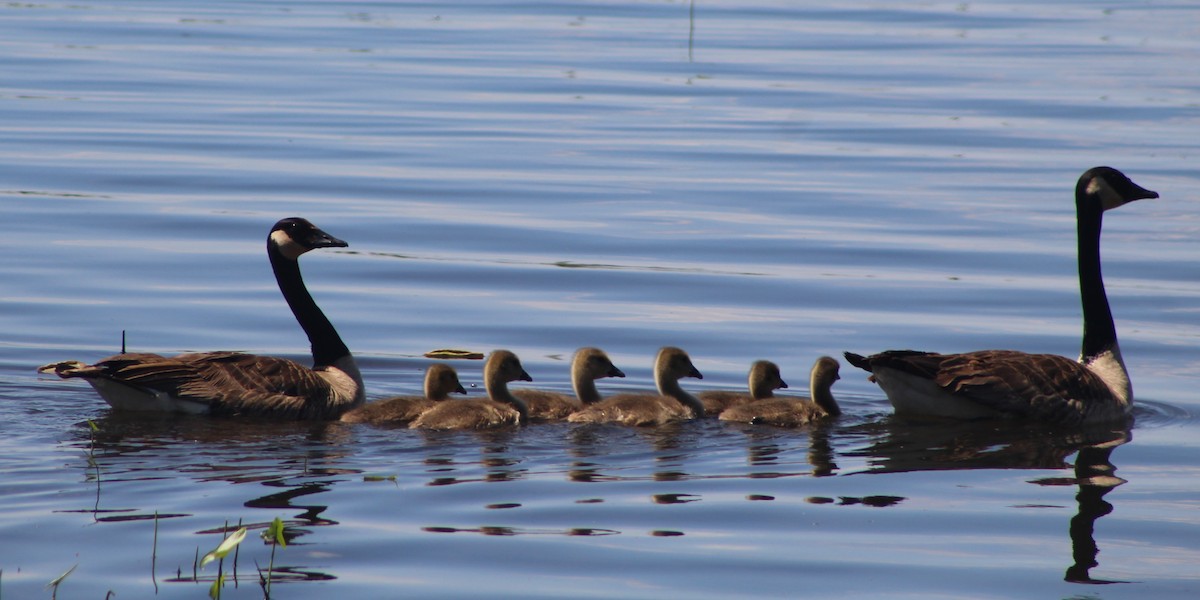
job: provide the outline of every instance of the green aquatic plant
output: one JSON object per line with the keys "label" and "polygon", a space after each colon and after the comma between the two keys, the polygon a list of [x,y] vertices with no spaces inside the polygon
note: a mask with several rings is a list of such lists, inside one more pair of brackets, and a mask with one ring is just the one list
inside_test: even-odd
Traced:
{"label": "green aquatic plant", "polygon": [[214,600],[219,600],[221,596],[221,589],[223,588],[225,576],[220,571],[209,589],[209,597]]}
{"label": "green aquatic plant", "polygon": [[218,547],[206,554],[201,560],[199,566],[202,568],[214,560],[222,559],[237,547],[244,539],[247,533],[247,529],[243,526],[221,542]]}
{"label": "green aquatic plant", "polygon": [[[264,541],[271,545],[271,561],[266,567],[266,576],[264,577],[262,568],[258,568],[258,585],[263,588],[263,598],[270,600],[271,596],[271,575],[275,570],[275,548],[280,547],[284,548],[288,547],[288,540],[283,534],[284,527],[283,522],[280,517],[275,517],[275,521],[271,521],[262,534]],[[254,566],[258,566],[257,560]]]}
{"label": "green aquatic plant", "polygon": [[87,421],[89,428],[89,450],[87,460],[89,467],[95,469],[96,491],[95,511],[93,514],[94,519],[99,511],[101,488],[101,473],[99,464],[96,460],[94,455],[96,434],[99,432],[99,428],[93,420],[89,419]]}
{"label": "green aquatic plant", "polygon": [[69,569],[48,583],[45,587],[47,589],[51,589],[52,593],[51,600],[56,600],[59,585],[70,575],[71,575],[78,566],[78,562]]}
{"label": "green aquatic plant", "polygon": [[286,548],[287,545],[284,533],[285,527],[280,517],[276,517],[264,532],[260,536],[266,541],[272,545],[271,554],[269,564],[265,578],[263,577],[261,569],[259,569],[260,584],[263,589],[265,598],[269,600],[276,546]]}
{"label": "green aquatic plant", "polygon": [[199,564],[200,568],[216,560],[220,560],[217,576],[209,590],[209,597],[215,599],[220,599],[221,588],[223,587],[225,578],[223,570],[223,559],[243,541],[247,533],[246,527],[241,527],[231,535],[227,537],[213,550],[204,555]]}
{"label": "green aquatic plant", "polygon": [[159,521],[159,514],[157,510],[155,510],[154,517],[154,523],[152,549],[151,572],[156,594],[158,592],[158,586],[156,576],[157,544]]}

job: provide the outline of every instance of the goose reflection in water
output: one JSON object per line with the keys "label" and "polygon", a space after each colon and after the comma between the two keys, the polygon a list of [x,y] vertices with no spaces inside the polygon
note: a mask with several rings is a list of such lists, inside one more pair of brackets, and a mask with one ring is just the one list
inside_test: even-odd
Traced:
{"label": "goose reflection in water", "polygon": [[[1131,439],[1127,436],[1109,445],[1094,446],[1081,449],[1076,459],[1074,483],[1080,487],[1076,496],[1079,511],[1070,521],[1069,533],[1072,542],[1074,563],[1067,568],[1064,578],[1067,582],[1095,584],[1126,583],[1122,581],[1092,579],[1089,571],[1098,565],[1097,558],[1099,549],[1094,537],[1094,528],[1096,520],[1112,512],[1113,506],[1103,499],[1111,490],[1123,484],[1125,480],[1115,476],[1116,467],[1110,461],[1112,450]],[[1044,485],[1057,485],[1053,480],[1036,480],[1032,482]]]}
{"label": "goose reflection in water", "polygon": [[[96,520],[119,521],[195,517],[189,514],[156,514],[151,506],[121,509],[101,509],[102,498],[114,498],[126,503],[145,503],[146,497],[127,494],[128,483],[181,476],[200,482],[258,483],[272,492],[243,501],[246,508],[268,509],[272,518],[282,511],[295,513],[284,521],[283,536],[289,545],[311,532],[313,528],[339,524],[321,515],[329,508],[327,504],[296,503],[300,499],[331,491],[334,484],[360,471],[336,467],[348,453],[341,450],[348,442],[344,428],[301,422],[274,422],[240,418],[234,428],[223,419],[179,419],[161,415],[113,412],[94,421],[95,428],[81,423],[72,445],[85,449],[87,476],[97,482],[96,506],[92,511],[127,513],[121,518],[103,517]],[[283,554],[272,569],[272,579],[299,581],[333,580],[336,576],[280,563],[291,555]],[[224,537],[243,526],[252,531],[265,531],[271,524],[271,518],[262,521],[235,523],[210,522],[195,534]],[[169,582],[212,581],[202,574],[189,572],[181,565]],[[251,570],[241,576],[248,583],[258,582],[259,572]],[[232,576],[238,577],[235,565]]]}
{"label": "goose reflection in water", "polygon": [[313,423],[239,420],[236,427],[226,426],[221,419],[180,419],[164,416],[113,412],[94,421],[95,431],[87,433],[91,426],[82,425],[74,445],[89,448],[87,469],[100,470],[100,484],[114,486],[124,482],[164,478],[163,472],[184,475],[200,482],[258,483],[275,491],[243,502],[249,508],[286,509],[304,509],[296,518],[297,522],[309,526],[333,525],[337,523],[319,516],[328,508],[324,505],[295,505],[293,499],[324,492],[342,476],[360,474],[358,470],[337,467],[350,452],[341,450],[348,440],[343,429]]}
{"label": "goose reflection in water", "polygon": [[1066,570],[1064,580],[1073,583],[1102,584],[1125,582],[1093,579],[1089,571],[1097,566],[1098,546],[1094,537],[1095,521],[1113,511],[1113,506],[1103,498],[1113,489],[1126,482],[1117,476],[1110,456],[1114,449],[1130,441],[1132,422],[1072,428],[1064,428],[1022,421],[910,422],[895,418],[859,426],[875,440],[867,448],[844,454],[868,458],[870,469],[866,473],[888,473],[939,470],[974,469],[1064,469],[1071,466],[1066,459],[1075,452],[1074,477],[1052,477],[1033,480],[1034,484],[1046,486],[1078,485],[1076,514],[1072,517],[1068,530],[1073,550],[1073,563]]}

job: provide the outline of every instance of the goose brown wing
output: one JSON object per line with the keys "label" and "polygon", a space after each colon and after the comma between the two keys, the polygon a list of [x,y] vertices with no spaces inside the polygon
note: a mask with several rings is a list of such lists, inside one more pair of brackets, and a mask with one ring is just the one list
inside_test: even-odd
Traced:
{"label": "goose brown wing", "polygon": [[187,379],[178,386],[180,398],[208,399],[213,412],[219,414],[258,414],[287,415],[299,418],[319,418],[331,416],[330,411],[341,403],[335,402],[335,392],[329,382],[313,369],[291,360],[273,357],[227,352],[197,355],[188,361],[196,370],[199,376]]}
{"label": "goose brown wing", "polygon": [[866,357],[846,351],[844,355],[852,365],[872,373],[877,368],[888,368],[897,370],[926,379],[934,379],[944,360],[949,355],[909,350],[891,350],[872,355]]}
{"label": "goose brown wing", "polygon": [[1081,364],[1063,356],[1048,354],[1034,354],[1005,350],[988,350],[957,354],[943,354],[905,350],[885,352],[865,357],[849,353],[845,355],[853,365],[872,372],[882,368],[891,369],[931,381],[947,392],[1006,414],[1065,424],[1081,423],[1091,407],[1108,405],[1113,402],[1112,392],[1100,377]]}
{"label": "goose brown wing", "polygon": [[289,415],[301,418],[320,418],[332,402],[333,390],[329,383],[313,370],[291,360],[233,352],[212,352],[177,355],[173,357],[119,355],[97,363],[95,367],[102,369],[104,377],[130,385],[190,401],[207,404],[214,414],[260,414]]}
{"label": "goose brown wing", "polygon": [[1072,424],[1081,422],[1089,404],[1110,401],[1112,393],[1100,377],[1079,363],[1063,356],[1048,354],[1030,354],[1013,351],[990,350],[942,356],[933,381],[941,388],[1002,412],[1045,421]]}
{"label": "goose brown wing", "polygon": [[126,353],[112,356],[82,367],[59,373],[62,377],[78,377],[110,380],[144,390],[149,393],[159,392],[173,394],[181,383],[194,376],[196,371],[178,356],[170,357],[147,353]]}

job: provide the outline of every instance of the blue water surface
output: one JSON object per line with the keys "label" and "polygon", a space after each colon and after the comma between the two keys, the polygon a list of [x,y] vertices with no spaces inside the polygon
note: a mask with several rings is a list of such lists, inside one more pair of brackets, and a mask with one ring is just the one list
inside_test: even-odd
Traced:
{"label": "blue water surface", "polygon": [[[46,584],[71,568],[58,597],[203,598],[221,571],[224,598],[259,598],[273,548],[257,536],[276,516],[286,524],[289,545],[274,549],[273,598],[595,597],[1194,598],[1200,591],[1200,251],[1200,206],[1194,194],[1200,135],[1200,9],[1188,2],[799,3],[778,1],[360,2],[169,1],[5,3],[0,14],[0,205],[4,206],[0,304],[0,596],[49,597]],[[848,364],[834,390],[847,415],[833,423],[793,431],[706,421],[652,430],[548,424],[491,434],[114,414],[86,384],[36,374],[36,366],[63,359],[96,360],[121,349],[168,353],[226,348],[307,360],[307,341],[282,301],[263,254],[266,232],[277,218],[302,215],[351,245],[303,257],[308,286],[355,353],[372,397],[418,392],[429,349],[515,350],[539,388],[569,392],[566,364],[578,346],[602,346],[629,377],[601,382],[602,393],[652,388],[650,360],[663,344],[685,347],[704,376],[688,389],[740,389],[752,359],[776,360],[795,395],[806,393],[808,368],[818,356],[906,347],[951,352],[997,347],[1077,356],[1081,332],[1072,189],[1080,172],[1104,163],[1162,196],[1121,208],[1104,219],[1103,272],[1139,404],[1133,429],[1082,433],[1008,423],[910,423],[894,418],[882,392]],[[234,560],[194,567],[239,522],[252,530]],[[482,393],[478,361],[455,363],[472,395]]]}

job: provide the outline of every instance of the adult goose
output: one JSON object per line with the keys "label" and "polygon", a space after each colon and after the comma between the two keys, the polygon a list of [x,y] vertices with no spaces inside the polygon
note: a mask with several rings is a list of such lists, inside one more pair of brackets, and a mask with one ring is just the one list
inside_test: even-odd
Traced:
{"label": "adult goose", "polygon": [[233,352],[188,353],[170,357],[144,353],[122,353],[89,365],[74,360],[44,365],[38,371],[55,373],[62,378],[84,378],[114,409],[226,415],[259,415],[292,419],[333,419],[365,399],[361,374],[349,350],[305,287],[296,259],[313,248],[346,247],[348,243],[333,237],[303,218],[286,218],[277,222],[268,235],[267,252],[280,290],[310,342],[314,364],[311,368],[286,359]]}
{"label": "adult goose", "polygon": [[527,406],[508,390],[507,383],[514,381],[532,381],[515,354],[507,350],[495,350],[488,357],[484,365],[483,377],[489,399],[453,400],[439,403],[423,413],[410,423],[410,428],[446,430],[451,429],[485,429],[526,424],[529,419]]}
{"label": "adult goose", "polygon": [[811,399],[796,397],[772,397],[733,406],[719,414],[720,420],[773,425],[783,427],[793,427],[841,414],[841,410],[831,391],[832,385],[840,378],[838,361],[828,356],[823,356],[816,360],[810,372],[810,389]]}
{"label": "adult goose", "polygon": [[600,402],[602,398],[596,387],[595,380],[608,377],[625,377],[624,373],[616,367],[602,350],[592,347],[584,347],[575,352],[571,365],[571,380],[575,396],[534,389],[516,389],[511,392],[527,404],[530,420],[539,421],[561,420],[588,405]]}
{"label": "adult goose", "polygon": [[399,396],[387,398],[357,407],[342,415],[340,421],[349,423],[407,424],[438,403],[447,400],[452,393],[466,394],[454,368],[443,363],[433,363],[425,372],[423,388],[424,396]]}
{"label": "adult goose", "polygon": [[703,404],[706,416],[716,416],[733,406],[774,397],[774,389],[786,389],[789,385],[782,379],[779,367],[773,362],[765,360],[760,360],[752,363],[748,376],[748,385],[749,393],[733,391],[718,390],[701,392],[698,397]]}
{"label": "adult goose", "polygon": [[687,420],[703,416],[704,408],[699,400],[684,390],[679,384],[679,379],[686,377],[702,378],[702,374],[695,368],[686,352],[676,347],[663,347],[657,354],[654,369],[655,381],[659,394],[646,394],[630,393],[614,395],[569,416],[568,421],[576,423],[617,423],[626,425],[643,426],[659,425],[677,421]]}
{"label": "adult goose", "polygon": [[1017,417],[1066,424],[1092,423],[1124,419],[1131,411],[1132,387],[1119,347],[1110,307],[1102,280],[1099,243],[1103,212],[1133,201],[1158,197],[1157,193],[1140,187],[1119,171],[1109,167],[1097,167],[1084,172],[1075,189],[1078,243],[1078,266],[1084,329],[1081,355],[1077,362],[1061,356],[1004,350],[988,350],[958,354],[942,354],[904,350],[884,352],[866,357],[846,352],[848,362],[873,374],[871,378],[884,390],[897,413],[958,418]]}

